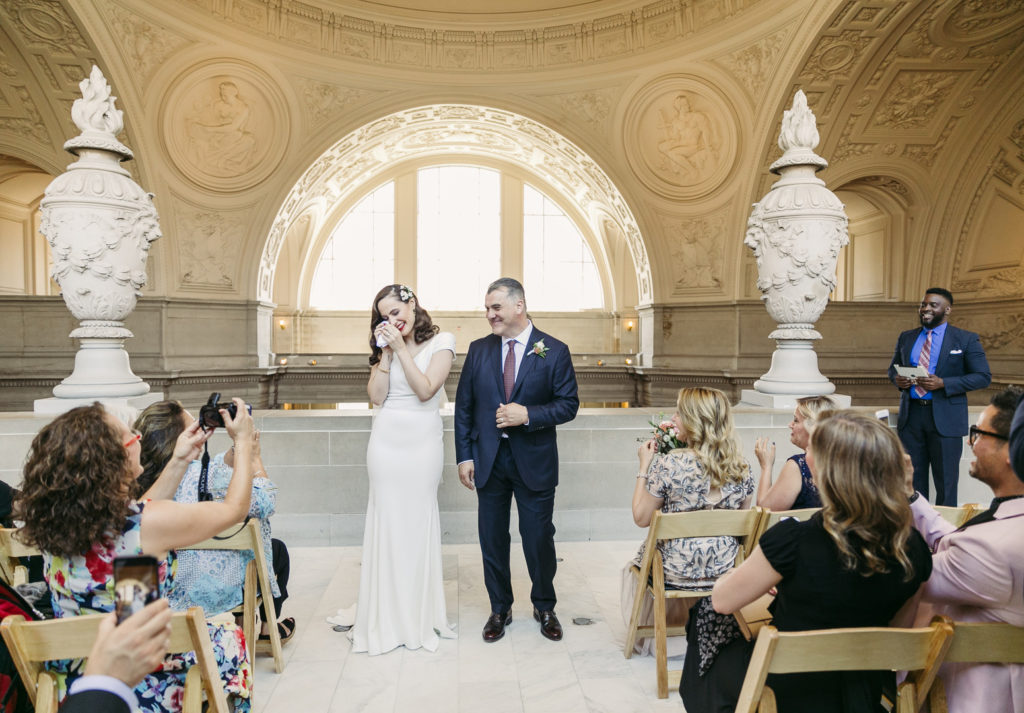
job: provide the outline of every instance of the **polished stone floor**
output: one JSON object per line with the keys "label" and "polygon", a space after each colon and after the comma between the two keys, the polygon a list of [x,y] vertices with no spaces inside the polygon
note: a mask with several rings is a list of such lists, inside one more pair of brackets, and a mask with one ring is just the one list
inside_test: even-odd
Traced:
{"label": "polished stone floor", "polygon": [[[634,553],[643,533],[638,527],[636,542],[560,542],[557,547],[560,560],[556,583],[559,598],[558,613],[566,633],[561,643],[543,639],[531,615],[529,596],[530,583],[521,551],[513,544],[514,620],[503,640],[485,645],[479,633],[489,611],[477,545],[446,545],[443,551],[448,612],[460,630],[458,640],[442,640],[437,653],[399,649],[377,657],[351,653],[348,639],[325,622],[325,617],[355,601],[358,588],[360,547],[292,548],[292,576],[284,614],[297,617],[297,633],[285,648],[287,665],[283,674],[276,674],[269,656],[257,657],[254,713],[432,712],[539,713],[683,711],[677,693],[660,702],[656,696],[653,658],[622,656],[623,629],[619,602],[620,568]],[[593,625],[573,625],[573,618],[591,618]],[[669,668],[681,668],[681,659],[671,659]]]}

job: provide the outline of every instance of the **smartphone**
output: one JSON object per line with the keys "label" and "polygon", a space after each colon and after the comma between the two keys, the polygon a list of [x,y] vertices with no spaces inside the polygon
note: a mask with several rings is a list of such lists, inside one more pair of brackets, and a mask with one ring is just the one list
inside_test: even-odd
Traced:
{"label": "smartphone", "polygon": [[113,564],[115,595],[115,610],[118,623],[145,607],[148,603],[160,598],[158,571],[158,563],[155,557],[145,555],[125,556],[116,557]]}

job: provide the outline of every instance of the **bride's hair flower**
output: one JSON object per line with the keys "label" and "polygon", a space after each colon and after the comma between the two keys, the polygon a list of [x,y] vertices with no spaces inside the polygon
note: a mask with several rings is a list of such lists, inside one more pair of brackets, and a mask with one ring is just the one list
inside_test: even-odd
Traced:
{"label": "bride's hair flower", "polygon": [[546,355],[549,350],[549,348],[544,345],[543,338],[532,345],[531,353],[538,355],[542,358],[546,358]]}
{"label": "bride's hair flower", "polygon": [[413,292],[408,286],[404,285],[399,285],[398,290],[398,295],[400,300],[404,303],[408,303],[413,297]]}

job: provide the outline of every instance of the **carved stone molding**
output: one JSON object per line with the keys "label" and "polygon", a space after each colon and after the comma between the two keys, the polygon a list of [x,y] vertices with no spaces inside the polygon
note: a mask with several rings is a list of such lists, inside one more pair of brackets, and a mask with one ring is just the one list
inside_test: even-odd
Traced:
{"label": "carved stone molding", "polygon": [[314,203],[325,201],[332,205],[361,190],[389,165],[416,157],[458,152],[489,156],[516,164],[550,184],[592,221],[595,231],[621,235],[628,246],[635,265],[640,304],[654,300],[650,266],[638,224],[626,202],[610,178],[586,152],[555,131],[527,117],[508,111],[478,106],[446,104],[408,109],[377,119],[348,134],[318,158],[292,188],[274,220],[261,255],[257,292],[259,299],[272,299],[274,273],[282,246],[291,225]]}
{"label": "carved stone molding", "polygon": [[240,259],[246,234],[247,216],[252,210],[231,211],[212,210],[192,205],[176,197],[176,205],[173,211],[178,262],[179,289],[186,291],[215,292],[236,292]]}
{"label": "carved stone molding", "polygon": [[562,113],[565,119],[576,122],[602,133],[608,125],[608,121],[619,102],[622,93],[620,87],[601,87],[572,92],[540,95],[531,95],[532,99],[556,105]]}
{"label": "carved stone molding", "polygon": [[645,87],[632,99],[623,124],[623,141],[629,163],[635,174],[648,188],[664,197],[672,199],[692,199],[708,195],[720,186],[730,172],[738,152],[740,139],[734,119],[735,112],[717,90],[696,77],[676,75],[658,79]]}
{"label": "carved stone molding", "polygon": [[784,49],[786,41],[792,34],[789,29],[783,29],[762,38],[744,48],[718,58],[713,61],[729,70],[755,100],[759,99],[769,85],[771,77],[777,69],[777,61]]}
{"label": "carved stone molding", "polygon": [[188,6],[270,40],[320,54],[362,62],[427,69],[447,69],[463,71],[510,71],[555,68],[637,55],[724,23],[763,0],[702,1],[684,0],[659,0],[637,3],[618,12],[549,25],[542,21],[522,26],[506,25],[494,30],[493,23],[484,13],[476,28],[471,24],[443,27],[444,21],[423,25],[410,20],[392,23],[367,14],[361,16],[326,0],[287,1],[277,0],[177,0],[177,5]]}
{"label": "carved stone molding", "polygon": [[111,3],[107,6],[111,24],[116,35],[120,40],[117,46],[128,66],[138,73],[137,85],[141,90],[146,87],[156,70],[166,62],[177,51],[190,44],[190,41],[176,34],[167,28],[139,16],[120,6]]}
{"label": "carved stone molding", "polygon": [[663,240],[669,245],[674,285],[673,296],[708,294],[715,295],[722,294],[723,256],[729,223],[728,210],[724,209],[705,216],[690,217],[659,215]]}
{"label": "carved stone molding", "polygon": [[78,28],[58,0],[19,0],[12,3],[3,3],[7,6],[5,14],[29,47],[44,49],[50,53],[61,55],[81,56],[89,53],[89,49]]}
{"label": "carved stone molding", "polygon": [[226,60],[210,60],[183,71],[169,89],[161,105],[162,116],[161,135],[167,151],[183,178],[204,188],[226,192],[244,190],[265,180],[281,161],[288,143],[280,138],[289,136],[291,123],[282,92],[265,73],[249,64]]}
{"label": "carved stone molding", "polygon": [[311,128],[317,128],[340,115],[347,109],[352,106],[383,93],[379,91],[337,85],[303,77],[298,79],[298,90],[306,108],[306,115]]}

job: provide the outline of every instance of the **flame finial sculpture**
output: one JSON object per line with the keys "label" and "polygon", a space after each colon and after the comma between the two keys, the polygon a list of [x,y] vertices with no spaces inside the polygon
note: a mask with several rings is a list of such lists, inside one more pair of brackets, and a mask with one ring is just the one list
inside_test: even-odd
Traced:
{"label": "flame finial sculpture", "polygon": [[150,195],[137,185],[120,163],[132,159],[132,152],[116,138],[123,128],[122,112],[115,107],[111,90],[99,68],[94,66],[89,77],[79,84],[83,96],[73,103],[72,118],[82,134],[66,142],[63,148],[79,158],[48,186],[41,204],[41,230],[53,252],[52,276],[61,288],[66,305],[80,324],[69,336],[81,340],[73,374],[53,389],[57,398],[37,403],[37,410],[61,410],[59,405],[39,406],[47,401],[133,398],[149,393],[149,386],[131,371],[123,340],[134,335],[124,326],[124,320],[133,310],[147,280],[146,265],[150,244],[161,236],[158,217]]}
{"label": "flame finial sculpture", "polygon": [[768,336],[778,342],[770,370],[755,383],[755,390],[763,394],[800,396],[830,394],[836,389],[819,371],[813,341],[822,337],[813,324],[819,319],[836,284],[835,270],[840,249],[848,243],[848,221],[840,201],[815,174],[829,164],[813,151],[819,141],[815,118],[802,91],[797,90],[791,110],[784,112],[779,144],[785,153],[769,169],[781,177],[760,202],[755,204],[749,218],[744,244],[753,250],[758,268],[757,286],[768,311],[779,327]]}

